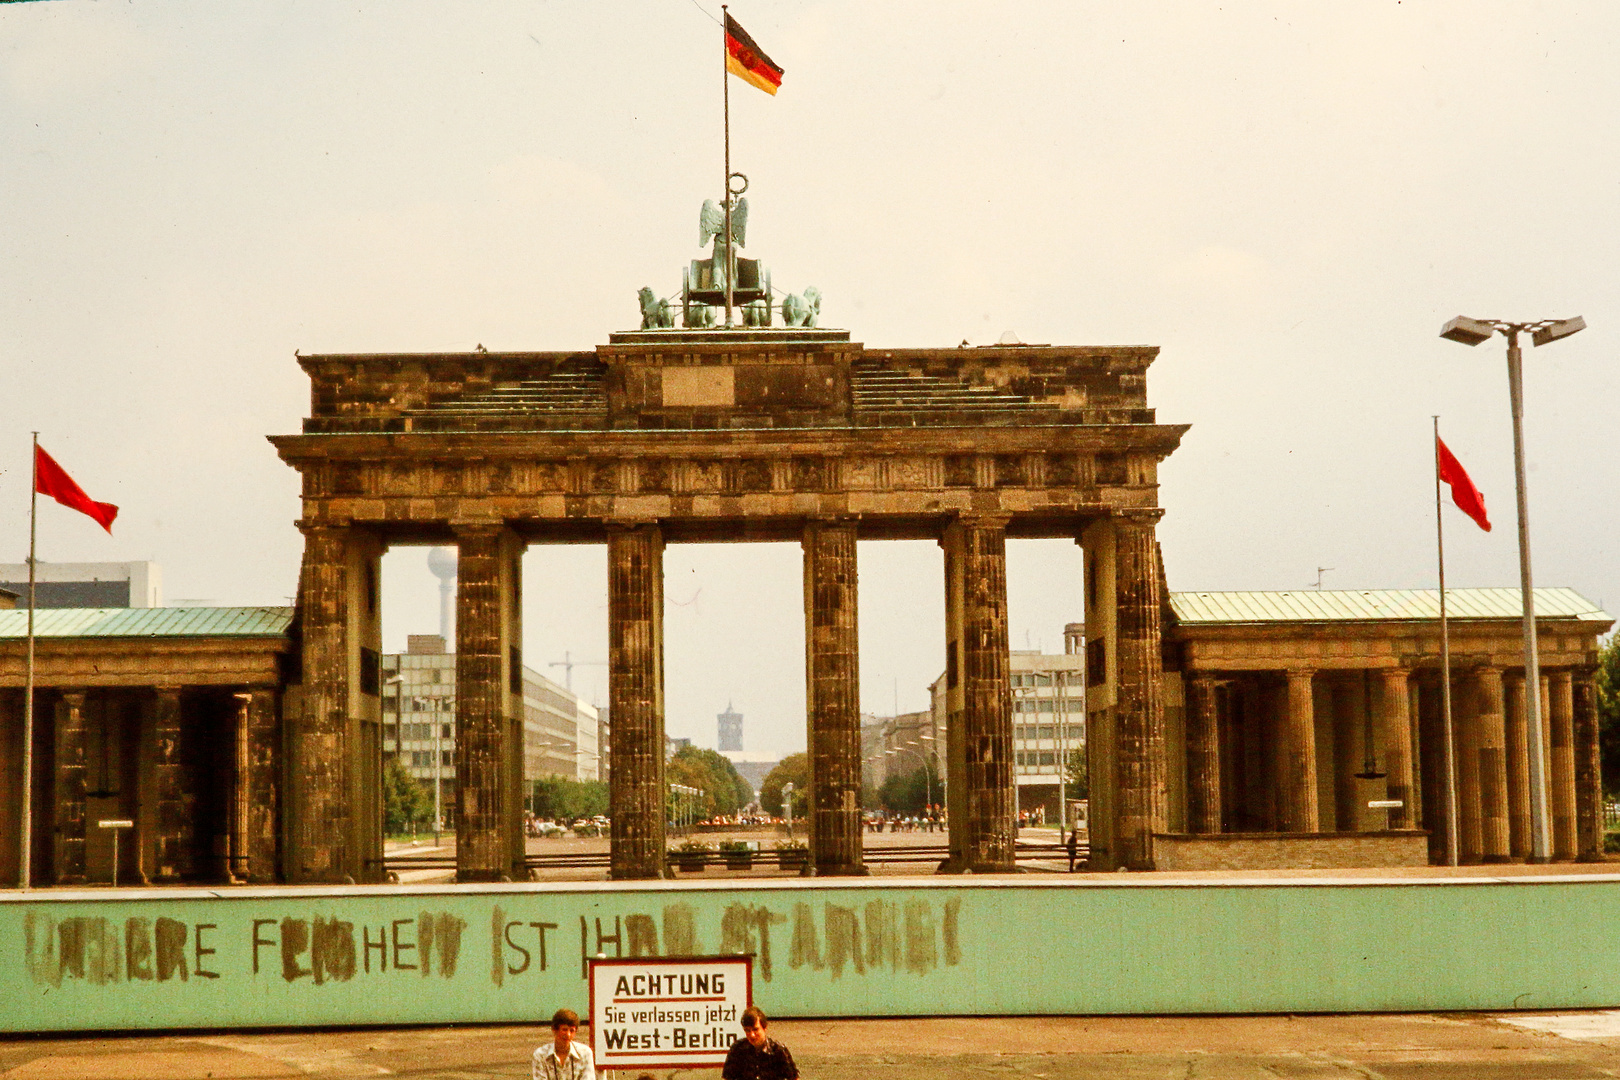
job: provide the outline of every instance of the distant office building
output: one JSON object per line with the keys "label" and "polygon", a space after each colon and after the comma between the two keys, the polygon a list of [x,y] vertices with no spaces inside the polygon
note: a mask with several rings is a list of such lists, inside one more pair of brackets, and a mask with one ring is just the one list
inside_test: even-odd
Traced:
{"label": "distant office building", "polygon": [[673,757],[675,753],[684,748],[691,746],[692,742],[690,738],[680,737],[682,738],[671,737],[666,735],[665,740],[665,755],[666,761]]}
{"label": "distant office building", "polygon": [[[1060,776],[1068,759],[1086,745],[1083,639],[1080,624],[1071,624],[1065,631],[1065,654],[1043,654],[1037,651],[1010,651],[1010,661],[1013,707],[1015,769],[1021,810],[1044,809],[1047,822],[1057,822]],[[1065,778],[1062,785],[1064,795],[1071,803],[1077,797]]]}
{"label": "distant office building", "polygon": [[[1043,808],[1047,822],[1057,822],[1061,772],[1070,756],[1086,746],[1083,626],[1069,623],[1065,632],[1065,653],[1059,654],[1014,650],[1009,653],[1014,765],[1020,810],[1032,811]],[[863,783],[879,789],[889,776],[914,772],[926,761],[934,765],[942,778],[948,772],[946,682],[943,675],[930,686],[931,709],[892,717],[862,716]],[[1077,797],[1063,780],[1063,793],[1071,804]]]}
{"label": "distant office building", "polygon": [[734,711],[732,703],[728,702],[727,710],[717,716],[718,728],[718,750],[723,753],[743,751],[743,715]]}
{"label": "distant office building", "polygon": [[[408,635],[406,653],[383,656],[383,752],[387,757],[397,754],[406,771],[431,787],[437,777],[443,805],[447,808],[455,801],[455,756],[456,658],[441,635]],[[599,778],[599,722],[595,708],[526,666],[522,668],[524,709],[524,786],[548,776],[595,780]]]}
{"label": "distant office building", "polygon": [[[97,563],[53,563],[37,560],[35,579],[35,607],[40,608],[152,608],[162,606],[160,567],[154,562]],[[0,564],[0,589],[18,594],[17,607],[27,607],[29,576],[27,563]]]}

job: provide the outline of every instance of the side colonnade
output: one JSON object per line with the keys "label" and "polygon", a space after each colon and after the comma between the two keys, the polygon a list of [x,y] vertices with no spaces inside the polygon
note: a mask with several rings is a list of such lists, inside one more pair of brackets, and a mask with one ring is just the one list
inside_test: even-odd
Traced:
{"label": "side colonnade", "polygon": [[[1188,833],[1347,833],[1427,829],[1432,862],[1444,862],[1448,809],[1441,673],[1431,659],[1417,664],[1339,658],[1332,665],[1216,669],[1213,655],[1186,669],[1187,825]],[[1524,862],[1531,858],[1528,712],[1524,669],[1465,655],[1452,669],[1453,757],[1459,862],[1466,864]],[[1604,837],[1594,668],[1580,655],[1561,655],[1554,637],[1542,654],[1566,667],[1543,666],[1540,684],[1553,861],[1600,861]],[[1502,634],[1509,642],[1516,627],[1505,623]]]}
{"label": "side colonnade", "polygon": [[[382,882],[380,559],[386,544],[369,528],[305,524],[306,548],[300,586],[301,678],[285,715],[288,754],[285,871],[289,882]],[[1164,593],[1153,534],[1158,510],[1096,518],[1076,540],[1087,552],[1087,625],[1095,660],[1093,721],[1112,728],[1114,747],[1093,751],[1093,792],[1094,860],[1101,865],[1151,869],[1153,832],[1165,830],[1167,799],[1160,633]],[[522,831],[521,558],[527,542],[513,523],[453,524],[459,556],[457,603],[457,880],[526,880]],[[1014,870],[1016,801],[1006,596],[1007,515],[956,514],[939,531],[945,567],[947,724],[946,785],[951,832],[944,872],[1001,872]],[[651,520],[607,523],[609,656],[611,876],[622,881],[665,875],[663,527]],[[817,875],[863,875],[860,769],[857,518],[809,518],[802,525],[811,867]]]}

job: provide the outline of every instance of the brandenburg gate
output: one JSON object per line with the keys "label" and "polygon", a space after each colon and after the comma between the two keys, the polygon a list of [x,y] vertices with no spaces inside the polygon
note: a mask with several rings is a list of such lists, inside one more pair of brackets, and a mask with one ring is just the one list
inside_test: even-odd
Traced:
{"label": "brandenburg gate", "polygon": [[612,872],[617,880],[659,877],[665,872],[663,554],[667,543],[789,540],[803,547],[811,863],[819,875],[861,874],[857,540],[933,538],[944,548],[950,843],[946,871],[1012,870],[1015,803],[1005,567],[1007,538],[1070,538],[1084,548],[1090,732],[1109,746],[1107,775],[1093,775],[1094,806],[1106,807],[1112,850],[1093,862],[1150,869],[1152,834],[1166,830],[1166,753],[1160,636],[1164,598],[1155,539],[1158,466],[1177,446],[1186,426],[1158,424],[1145,396],[1154,348],[1012,346],[868,350],[840,330],[756,327],[729,329],[649,329],[610,335],[608,343],[586,352],[304,355],[298,360],[312,381],[312,408],[300,434],[272,438],[282,458],[301,473],[304,550],[297,601],[296,666],[286,696],[285,879],[302,883],[382,880],[380,557],[391,544],[455,544],[460,554],[457,602],[457,879],[465,881],[519,880],[525,875],[521,812],[521,555],[528,544],[607,544]]}

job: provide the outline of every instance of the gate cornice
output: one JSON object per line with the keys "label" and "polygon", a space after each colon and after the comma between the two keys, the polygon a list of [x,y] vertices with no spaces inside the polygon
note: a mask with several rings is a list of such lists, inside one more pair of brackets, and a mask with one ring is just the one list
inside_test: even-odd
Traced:
{"label": "gate cornice", "polygon": [[1071,535],[1096,517],[1157,509],[1157,465],[1176,449],[1189,426],[1156,423],[1144,379],[1156,347],[1015,347],[867,350],[840,330],[741,335],[709,332],[618,334],[594,352],[300,355],[312,382],[312,411],[302,434],[271,437],[280,457],[302,473],[305,521],[368,528],[394,539],[442,537],[456,521],[504,521],[528,535],[599,539],[610,523],[657,520],[674,539],[793,536],[806,520],[830,517],[858,520],[863,535],[930,536],[962,513],[1005,516],[1010,535]]}

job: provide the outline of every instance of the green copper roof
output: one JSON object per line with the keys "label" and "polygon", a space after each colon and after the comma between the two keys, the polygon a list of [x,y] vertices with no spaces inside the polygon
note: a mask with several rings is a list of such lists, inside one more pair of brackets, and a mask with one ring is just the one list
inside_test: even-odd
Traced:
{"label": "green copper roof", "polygon": [[[187,607],[183,608],[76,608],[38,609],[35,613],[35,635],[40,638],[91,637],[187,637],[212,636],[251,637],[278,636],[286,633],[292,621],[292,607]],[[0,610],[0,639],[19,639],[27,636],[27,610]]]}
{"label": "green copper roof", "polygon": [[[1237,624],[1241,623],[1431,620],[1439,619],[1439,590],[1324,590],[1304,589],[1287,592],[1173,592],[1170,596],[1171,607],[1181,624]],[[1456,619],[1518,619],[1522,616],[1521,591],[1516,588],[1447,589],[1447,616]],[[1537,588],[1533,590],[1537,617],[1611,623],[1613,618],[1571,588]]]}

